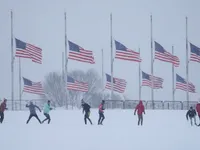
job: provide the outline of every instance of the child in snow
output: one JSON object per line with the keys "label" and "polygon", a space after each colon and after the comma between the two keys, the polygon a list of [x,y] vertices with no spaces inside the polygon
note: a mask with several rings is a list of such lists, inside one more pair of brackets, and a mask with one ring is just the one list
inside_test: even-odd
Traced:
{"label": "child in snow", "polygon": [[38,120],[40,124],[41,124],[41,123],[40,119],[39,119],[35,109],[36,108],[41,112],[40,108],[37,106],[32,103],[34,102],[30,102],[30,105],[26,104],[26,107],[28,107],[30,112],[29,118],[28,119],[26,123],[27,124],[28,124],[31,118],[34,117]]}
{"label": "child in snow", "polygon": [[4,98],[4,99],[0,106],[0,123],[3,123],[4,117],[4,111],[7,110],[6,103],[7,101],[8,100]]}
{"label": "child in snow", "polygon": [[41,122],[43,123],[48,120],[48,125],[50,123],[51,119],[49,113],[51,109],[52,111],[52,108],[50,106],[50,100],[48,100],[48,101],[44,106],[43,112],[46,118]]}
{"label": "child in snow", "polygon": [[139,124],[143,125],[143,112],[145,115],[145,109],[143,104],[141,100],[140,100],[138,105],[136,107],[134,113],[134,115],[136,115],[136,111],[137,111],[138,117],[138,125],[141,125]]}
{"label": "child in snow", "polygon": [[194,118],[194,122],[196,126],[196,113],[195,109],[191,106],[189,110],[187,111],[186,116],[186,117],[188,121],[188,116],[189,116],[191,124],[192,125],[193,125],[193,121],[192,121]]}
{"label": "child in snow", "polygon": [[105,102],[103,99],[101,103],[99,106],[99,116],[98,125],[102,125],[103,121],[105,118],[104,113],[105,107],[104,106]]}
{"label": "child in snow", "polygon": [[89,119],[90,114],[90,110],[91,106],[85,102],[84,102],[82,98],[82,102],[83,114],[85,111],[84,120],[86,125],[87,123],[87,118],[89,120],[91,125],[92,125],[92,122],[90,118]]}

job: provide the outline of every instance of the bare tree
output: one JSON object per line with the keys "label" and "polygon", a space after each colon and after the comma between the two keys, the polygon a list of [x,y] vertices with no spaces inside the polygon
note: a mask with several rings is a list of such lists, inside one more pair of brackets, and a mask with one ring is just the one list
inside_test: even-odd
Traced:
{"label": "bare tree", "polygon": [[63,80],[62,74],[61,76],[60,74],[55,72],[53,72],[49,73],[46,77],[45,75],[44,89],[46,96],[47,99],[51,99],[53,102],[54,103],[59,106],[63,106],[65,103],[65,82]]}
{"label": "bare tree", "polygon": [[[104,96],[104,100],[105,99],[109,99],[110,95],[111,94],[106,93],[105,92],[103,97],[103,95],[102,82],[102,80],[99,75],[94,69],[91,69],[86,72],[84,72],[80,70],[74,70],[69,72],[69,76],[70,76],[76,80],[79,81],[88,83],[89,88],[87,93],[82,92],[73,90],[68,90],[67,104],[73,107],[80,107],[81,100],[82,98],[86,101],[92,105],[92,107],[98,107],[99,104]],[[60,73],[52,72],[45,76],[44,87],[47,99],[51,99],[55,105],[59,106],[63,106],[66,105],[66,85],[62,75]],[[116,100],[122,99],[119,95],[115,93],[114,96]]]}

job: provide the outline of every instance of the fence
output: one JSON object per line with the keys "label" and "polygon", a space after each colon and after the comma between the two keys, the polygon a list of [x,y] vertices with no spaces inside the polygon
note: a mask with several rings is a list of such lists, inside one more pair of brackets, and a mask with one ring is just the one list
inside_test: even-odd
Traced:
{"label": "fence", "polygon": [[[179,110],[184,110],[188,109],[191,106],[195,108],[197,101],[188,101],[190,102],[184,101],[143,101],[143,103],[146,109],[165,109],[172,110],[170,109]],[[106,103],[105,104],[106,109],[134,109],[139,102],[139,100],[124,100],[126,101],[120,100],[105,100]]]}
{"label": "fence", "polygon": [[[153,109],[153,105],[154,107],[154,109],[164,109],[173,110],[171,109],[178,110],[184,110],[188,109],[188,105],[189,107],[191,106],[195,107],[197,103],[197,101],[189,101],[189,103],[186,101],[153,101],[155,102],[149,101],[143,101],[143,103],[145,107],[145,109]],[[128,100],[122,101],[124,100],[105,100],[106,103],[105,104],[106,109],[134,109],[139,102],[139,100]],[[14,100],[14,110],[26,110],[28,109],[24,106],[27,104],[31,101],[35,104],[41,108],[42,108],[44,104],[47,100],[41,99],[34,99],[32,100],[24,100],[18,101],[20,100]],[[7,106],[9,110],[12,110],[12,101],[10,100],[7,101]]]}

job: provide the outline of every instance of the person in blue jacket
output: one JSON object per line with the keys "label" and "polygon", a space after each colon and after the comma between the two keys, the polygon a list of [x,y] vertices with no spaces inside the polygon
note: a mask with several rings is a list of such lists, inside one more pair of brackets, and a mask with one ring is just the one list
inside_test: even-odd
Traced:
{"label": "person in blue jacket", "polygon": [[48,125],[50,123],[51,119],[49,113],[51,109],[52,111],[52,108],[50,106],[50,100],[48,100],[48,101],[44,106],[43,112],[46,118],[41,122],[43,123],[48,120]]}

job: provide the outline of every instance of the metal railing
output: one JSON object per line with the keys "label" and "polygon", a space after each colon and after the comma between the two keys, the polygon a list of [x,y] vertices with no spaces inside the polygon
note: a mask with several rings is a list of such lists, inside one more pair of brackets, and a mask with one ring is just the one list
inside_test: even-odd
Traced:
{"label": "metal railing", "polygon": [[[173,110],[187,110],[188,108],[188,103],[190,108],[190,106],[191,106],[195,107],[198,102],[196,101],[189,101],[189,103],[186,101],[153,101],[155,102],[149,101],[143,101],[143,103],[145,107],[145,109],[150,109]],[[106,109],[134,109],[137,105],[139,102],[139,100],[124,100],[126,101],[120,100],[105,100],[106,103],[105,104]],[[35,99],[31,100],[14,100],[14,107],[13,105],[14,110],[29,110],[26,108],[26,104],[27,104],[31,101],[35,104],[41,108],[42,108],[44,104],[47,100],[41,99]],[[11,100],[7,100],[7,106],[8,110],[12,110],[12,102]]]}
{"label": "metal railing", "polygon": [[[165,110],[163,109],[174,110],[187,110],[189,104],[189,108],[191,106],[195,108],[195,107],[198,102],[196,101],[189,101],[189,103],[186,101],[152,101],[143,101],[143,103],[145,107],[145,109],[160,109]],[[109,100],[105,100],[106,103],[105,104],[106,109],[134,109],[137,105],[139,102],[139,100]]]}

